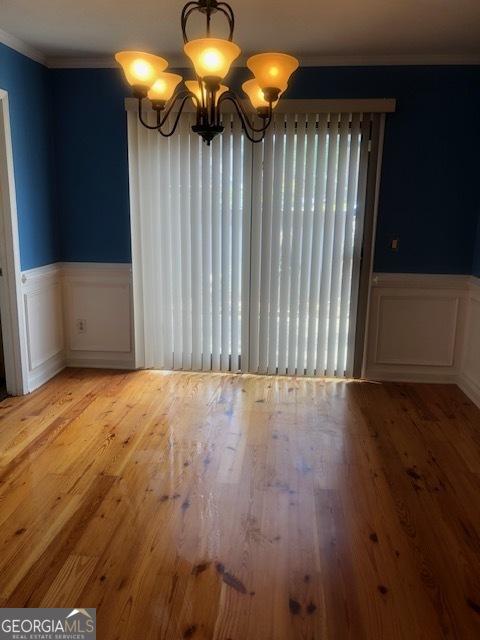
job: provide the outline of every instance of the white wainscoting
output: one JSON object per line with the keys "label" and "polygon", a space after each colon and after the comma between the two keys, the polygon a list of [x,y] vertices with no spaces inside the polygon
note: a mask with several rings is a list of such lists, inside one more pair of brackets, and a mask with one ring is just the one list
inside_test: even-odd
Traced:
{"label": "white wainscoting", "polygon": [[75,263],[58,263],[22,272],[22,290],[25,314],[28,368],[28,391],[32,391],[52,377],[66,366],[95,367],[134,369],[132,289],[131,264]]}
{"label": "white wainscoting", "polygon": [[[480,279],[467,276],[396,274],[373,274],[366,355],[365,375],[367,379],[457,383],[471,399],[480,406]],[[29,392],[38,387],[66,366],[135,369],[131,264],[59,263],[27,271],[22,274],[22,289],[26,324]]]}
{"label": "white wainscoting", "polygon": [[374,274],[372,281],[366,365],[366,377],[370,379],[385,380],[440,382],[457,382],[462,368],[464,339],[469,297],[469,276],[398,274]]}
{"label": "white wainscoting", "polygon": [[468,305],[466,321],[464,347],[462,370],[459,379],[459,385],[466,394],[480,407],[480,279],[472,277],[469,282],[468,293]]}
{"label": "white wainscoting", "polygon": [[66,344],[66,365],[128,369],[134,368],[132,289],[131,264],[64,263],[62,268],[64,287],[64,309]]}
{"label": "white wainscoting", "polygon": [[27,375],[28,391],[32,391],[41,385],[65,367],[65,347],[63,321],[62,270],[60,264],[54,264],[32,269],[22,273],[22,292],[26,327]]}

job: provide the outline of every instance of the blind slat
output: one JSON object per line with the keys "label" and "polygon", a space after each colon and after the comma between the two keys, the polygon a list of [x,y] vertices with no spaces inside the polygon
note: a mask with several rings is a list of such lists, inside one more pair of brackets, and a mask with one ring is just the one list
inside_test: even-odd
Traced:
{"label": "blind slat", "polygon": [[352,114],[350,161],[346,199],[346,213],[344,234],[343,267],[341,282],[341,294],[338,336],[337,375],[345,375],[346,367],[346,355],[351,284],[353,257],[356,203],[361,140],[360,135],[360,114]]}
{"label": "blind slat", "polygon": [[[200,370],[202,366],[202,243],[201,205],[202,189],[200,155],[201,151],[200,147],[201,139],[190,138],[190,172],[191,176],[190,183],[191,187],[190,194],[191,229],[191,249],[192,253],[191,262],[192,318],[192,370]],[[194,122],[192,117],[190,123]]]}
{"label": "blind slat", "polygon": [[211,369],[212,339],[212,304],[211,281],[212,259],[211,216],[211,150],[202,144],[201,149],[202,185],[202,246],[203,258],[202,263],[203,267],[202,272],[202,368],[205,372]]}
{"label": "blind slat", "polygon": [[182,265],[181,275],[182,279],[181,285],[182,299],[182,304],[180,309],[182,330],[182,369],[192,370],[192,319],[191,286],[191,264],[192,256],[190,222],[192,215],[190,208],[191,201],[189,196],[191,184],[191,172],[184,169],[189,167],[190,157],[190,138],[189,133],[190,119],[187,115],[180,124],[179,137],[180,152],[179,165],[180,180],[181,180],[179,217],[180,221],[180,261]]}
{"label": "blind slat", "polygon": [[165,368],[173,368],[174,364],[173,359],[174,346],[173,335],[173,314],[172,291],[172,268],[171,245],[171,215],[170,210],[171,206],[170,197],[171,174],[170,170],[169,153],[169,140],[159,140],[159,153],[162,158],[162,163],[159,172],[160,190],[163,195],[162,199],[165,208],[163,217],[164,227],[161,237],[163,248],[163,260],[155,266],[155,268],[150,275],[152,282],[151,289],[154,285],[154,279],[157,277],[162,277],[164,286],[164,297],[162,301],[163,315],[163,342],[164,364]]}
{"label": "blind slat", "polygon": [[335,203],[332,245],[332,261],[329,303],[329,310],[327,344],[327,354],[326,375],[330,377],[335,375],[338,349],[338,331],[340,288],[343,262],[344,240],[344,232],[346,209],[346,189],[348,181],[349,153],[350,149],[349,140],[349,114],[342,114],[340,119],[339,138],[339,149]]}
{"label": "blind slat", "polygon": [[288,362],[287,373],[295,375],[296,371],[299,321],[299,293],[301,246],[303,231],[303,224],[305,177],[306,172],[305,163],[306,141],[306,114],[298,115],[297,126],[297,137],[294,182],[294,196],[292,218],[292,244],[290,268],[290,294],[289,317]]}
{"label": "blind slat", "polygon": [[244,172],[242,186],[242,203],[243,207],[242,216],[242,264],[241,289],[241,371],[246,372],[250,371],[250,289],[251,265],[251,244],[252,222],[252,198],[253,160],[253,146],[242,136],[243,160]]}
{"label": "blind slat", "polygon": [[279,267],[280,271],[280,299],[279,322],[279,341],[278,374],[285,374],[287,369],[287,354],[289,322],[288,313],[290,290],[290,271],[291,249],[293,193],[293,182],[295,166],[295,149],[296,145],[295,126],[295,114],[288,114],[286,120],[286,149],[285,154],[284,195],[281,262]]}
{"label": "blind slat", "polygon": [[230,371],[230,337],[231,316],[232,312],[230,295],[231,289],[231,233],[232,221],[231,198],[231,184],[233,176],[231,170],[231,119],[228,114],[225,119],[225,129],[222,139],[222,148],[221,169],[222,173],[221,214],[220,224],[221,228],[221,255],[222,259],[221,276],[221,356],[221,371]]}
{"label": "blind slat", "polygon": [[262,179],[263,157],[263,145],[253,145],[252,155],[253,159],[252,170],[252,222],[250,256],[251,263],[250,272],[250,323],[249,364],[250,370],[258,371],[259,363],[259,324],[260,302],[261,262],[262,232]]}
{"label": "blind slat", "polygon": [[264,150],[264,155],[262,168],[263,177],[262,190],[263,194],[261,212],[262,225],[261,248],[261,271],[259,317],[259,360],[258,371],[266,374],[268,367],[268,354],[269,298],[271,262],[271,245],[273,190],[273,163],[274,141],[274,127],[269,127],[263,144]]}
{"label": "blind slat", "polygon": [[[241,302],[242,244],[243,240],[242,225],[242,212],[245,181],[243,162],[241,126],[239,118],[233,118],[232,149],[232,233],[231,237],[232,251],[232,257],[231,266],[232,270],[231,299],[232,310],[231,315],[231,371],[238,371],[240,367],[239,356],[241,352],[240,342]],[[240,188],[236,181],[240,181]]]}
{"label": "blind slat", "polygon": [[307,375],[313,376],[317,369],[317,337],[319,318],[319,303],[323,246],[324,225],[325,217],[325,200],[327,180],[327,164],[329,152],[329,138],[327,134],[328,120],[328,114],[319,114],[317,141],[318,146],[315,183],[315,198],[313,218],[312,241],[312,249],[310,269],[311,275],[309,293],[309,307],[307,353]]}
{"label": "blind slat", "polygon": [[335,202],[338,162],[338,133],[339,119],[337,114],[332,114],[329,130],[329,153],[328,158],[325,215],[323,235],[322,262],[320,280],[319,315],[317,347],[316,370],[317,375],[324,375],[326,371],[326,344],[328,332],[329,304],[333,250],[333,234],[335,218]]}
{"label": "blind slat", "polygon": [[285,148],[285,116],[275,114],[273,126],[275,127],[274,146],[274,167],[273,194],[271,256],[272,266],[270,270],[270,300],[269,304],[270,310],[269,317],[262,320],[268,324],[268,373],[276,374],[278,365],[279,295],[280,266],[281,246],[281,234],[283,215],[283,191]]}
{"label": "blind slat", "polygon": [[221,335],[221,281],[222,277],[221,266],[221,215],[222,211],[221,194],[221,185],[222,179],[221,164],[223,136],[218,136],[212,143],[211,147],[212,161],[212,250],[212,268],[211,272],[212,292],[212,370],[216,371],[220,371]]}
{"label": "blind slat", "polygon": [[[308,294],[311,278],[311,265],[315,185],[316,173],[316,158],[318,149],[316,117],[315,114],[308,116],[306,165],[304,206],[305,210],[303,220],[302,248],[301,253],[299,306],[298,314],[299,320],[298,336],[297,375],[303,375],[306,371],[306,351],[307,329],[309,314],[309,305]],[[315,309],[311,308],[311,313],[315,315]]]}

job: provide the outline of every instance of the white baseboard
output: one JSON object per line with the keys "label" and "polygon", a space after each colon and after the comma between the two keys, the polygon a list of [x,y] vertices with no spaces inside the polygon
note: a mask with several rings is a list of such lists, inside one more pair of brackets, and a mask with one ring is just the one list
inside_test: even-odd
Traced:
{"label": "white baseboard", "polygon": [[460,388],[470,400],[480,408],[480,384],[472,379],[466,374],[462,374],[457,381],[457,383]]}
{"label": "white baseboard", "polygon": [[458,373],[447,373],[435,371],[431,372],[414,370],[405,368],[400,370],[386,370],[371,368],[366,370],[366,379],[374,381],[405,382],[410,382],[436,384],[456,384],[458,381]]}
{"label": "white baseboard", "polygon": [[135,368],[133,359],[123,360],[116,358],[109,358],[93,357],[93,354],[91,357],[77,358],[69,358],[66,362],[66,366],[70,367],[87,368],[111,369],[120,370],[134,370]]}
{"label": "white baseboard", "polygon": [[44,384],[53,377],[62,371],[66,366],[65,352],[62,351],[53,356],[48,360],[40,365],[33,371],[29,373],[28,381],[29,383],[29,392],[33,391]]}

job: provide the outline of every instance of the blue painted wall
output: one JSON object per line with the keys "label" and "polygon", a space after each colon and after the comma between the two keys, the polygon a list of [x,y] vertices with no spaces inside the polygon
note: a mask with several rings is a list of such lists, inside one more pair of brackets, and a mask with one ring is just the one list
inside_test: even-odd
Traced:
{"label": "blue painted wall", "polygon": [[[374,269],[385,272],[470,273],[479,201],[477,196],[478,166],[478,151],[480,143],[480,67],[377,67],[373,68],[348,68],[304,69],[293,80],[290,96],[308,98],[397,97],[397,112],[388,116],[385,135]],[[400,250],[395,254],[388,245],[393,237],[400,237]]]}
{"label": "blue painted wall", "polygon": [[[480,273],[480,229],[478,223],[480,204],[476,186],[478,171],[477,151],[480,144],[480,67],[337,67],[301,69],[294,77],[287,98],[310,98],[397,97],[397,113],[388,116],[385,140],[376,247],[375,270],[389,272]],[[0,44],[0,87],[9,90],[22,267],[26,269],[60,260],[77,261],[126,262],[131,260],[128,191],[128,168],[124,98],[128,90],[116,69],[49,70]],[[400,237],[400,252],[390,252],[389,243],[393,237]],[[238,85],[246,73],[238,70],[233,84]]]}
{"label": "blue painted wall", "polygon": [[61,255],[63,261],[96,262],[131,262],[126,117],[124,102],[125,89],[116,70],[106,69],[75,70],[51,70],[56,163],[58,184],[57,191],[57,204],[59,224]]}
{"label": "blue painted wall", "polygon": [[[326,68],[303,68],[295,74],[286,98],[354,98],[397,97],[397,113],[388,116],[385,139],[375,261],[375,270],[389,272],[471,273],[478,208],[477,197],[480,95],[480,67],[392,67]],[[56,155],[58,181],[58,209],[61,222],[61,246],[63,260],[94,261],[130,261],[130,251],[126,125],[123,97],[129,92],[117,70],[83,70],[51,70],[55,110]],[[389,243],[393,237],[400,237],[400,250],[396,253],[390,252]],[[234,83],[238,85],[245,75],[244,71],[237,71]]]}
{"label": "blue painted wall", "polygon": [[51,110],[48,69],[0,43],[0,88],[8,91],[16,189],[21,263],[22,269],[28,269],[58,261],[59,249],[54,203],[54,175],[51,130]]}

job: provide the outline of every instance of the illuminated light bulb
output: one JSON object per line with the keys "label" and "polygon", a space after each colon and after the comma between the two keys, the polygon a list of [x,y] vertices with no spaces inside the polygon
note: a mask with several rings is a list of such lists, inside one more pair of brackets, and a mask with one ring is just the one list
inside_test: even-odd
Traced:
{"label": "illuminated light bulb", "polygon": [[156,93],[161,94],[165,92],[167,86],[165,80],[161,79],[157,79],[151,88],[151,91]]}
{"label": "illuminated light bulb", "polygon": [[131,63],[130,68],[131,73],[139,82],[143,83],[147,83],[154,75],[154,69],[152,65],[148,62],[144,60],[140,59],[136,59]]}
{"label": "illuminated light bulb", "polygon": [[184,47],[185,54],[189,57],[195,67],[195,71],[198,77],[203,78],[211,77],[220,80],[224,78],[228,73],[231,65],[236,58],[240,55],[241,51],[238,45],[230,41],[214,38],[202,38],[187,42]]}
{"label": "illuminated light bulb", "polygon": [[178,84],[182,81],[182,77],[177,74],[162,72],[156,79],[148,92],[148,98],[153,101],[168,101],[173,95]]}
{"label": "illuminated light bulb", "polygon": [[[200,105],[205,105],[205,86],[201,92],[198,81],[194,80],[186,80],[185,84],[188,90],[195,95]],[[221,84],[219,88],[216,93],[215,100],[216,105],[220,96],[224,93],[229,90],[228,86]],[[202,103],[202,92],[204,99]]]}
{"label": "illuminated light bulb", "polygon": [[115,57],[116,61],[121,65],[127,81],[132,86],[147,89],[151,87],[157,77],[168,67],[168,62],[164,59],[156,55],[135,51],[124,51],[116,53]]}
{"label": "illuminated light bulb", "polygon": [[[249,98],[252,105],[255,109],[263,109],[268,108],[269,102],[265,99],[263,91],[259,86],[255,79],[250,79],[242,84],[242,88]],[[278,103],[278,99],[272,103],[272,110]]]}
{"label": "illuminated light bulb", "polygon": [[247,61],[247,66],[253,73],[257,82],[261,89],[277,89],[282,92],[287,88],[288,81],[291,75],[299,66],[298,60],[292,56],[281,53],[264,53],[252,56]]}
{"label": "illuminated light bulb", "polygon": [[215,75],[222,66],[223,64],[223,56],[217,49],[211,48],[205,50],[201,55],[201,62],[204,67],[208,70],[211,75]]}

